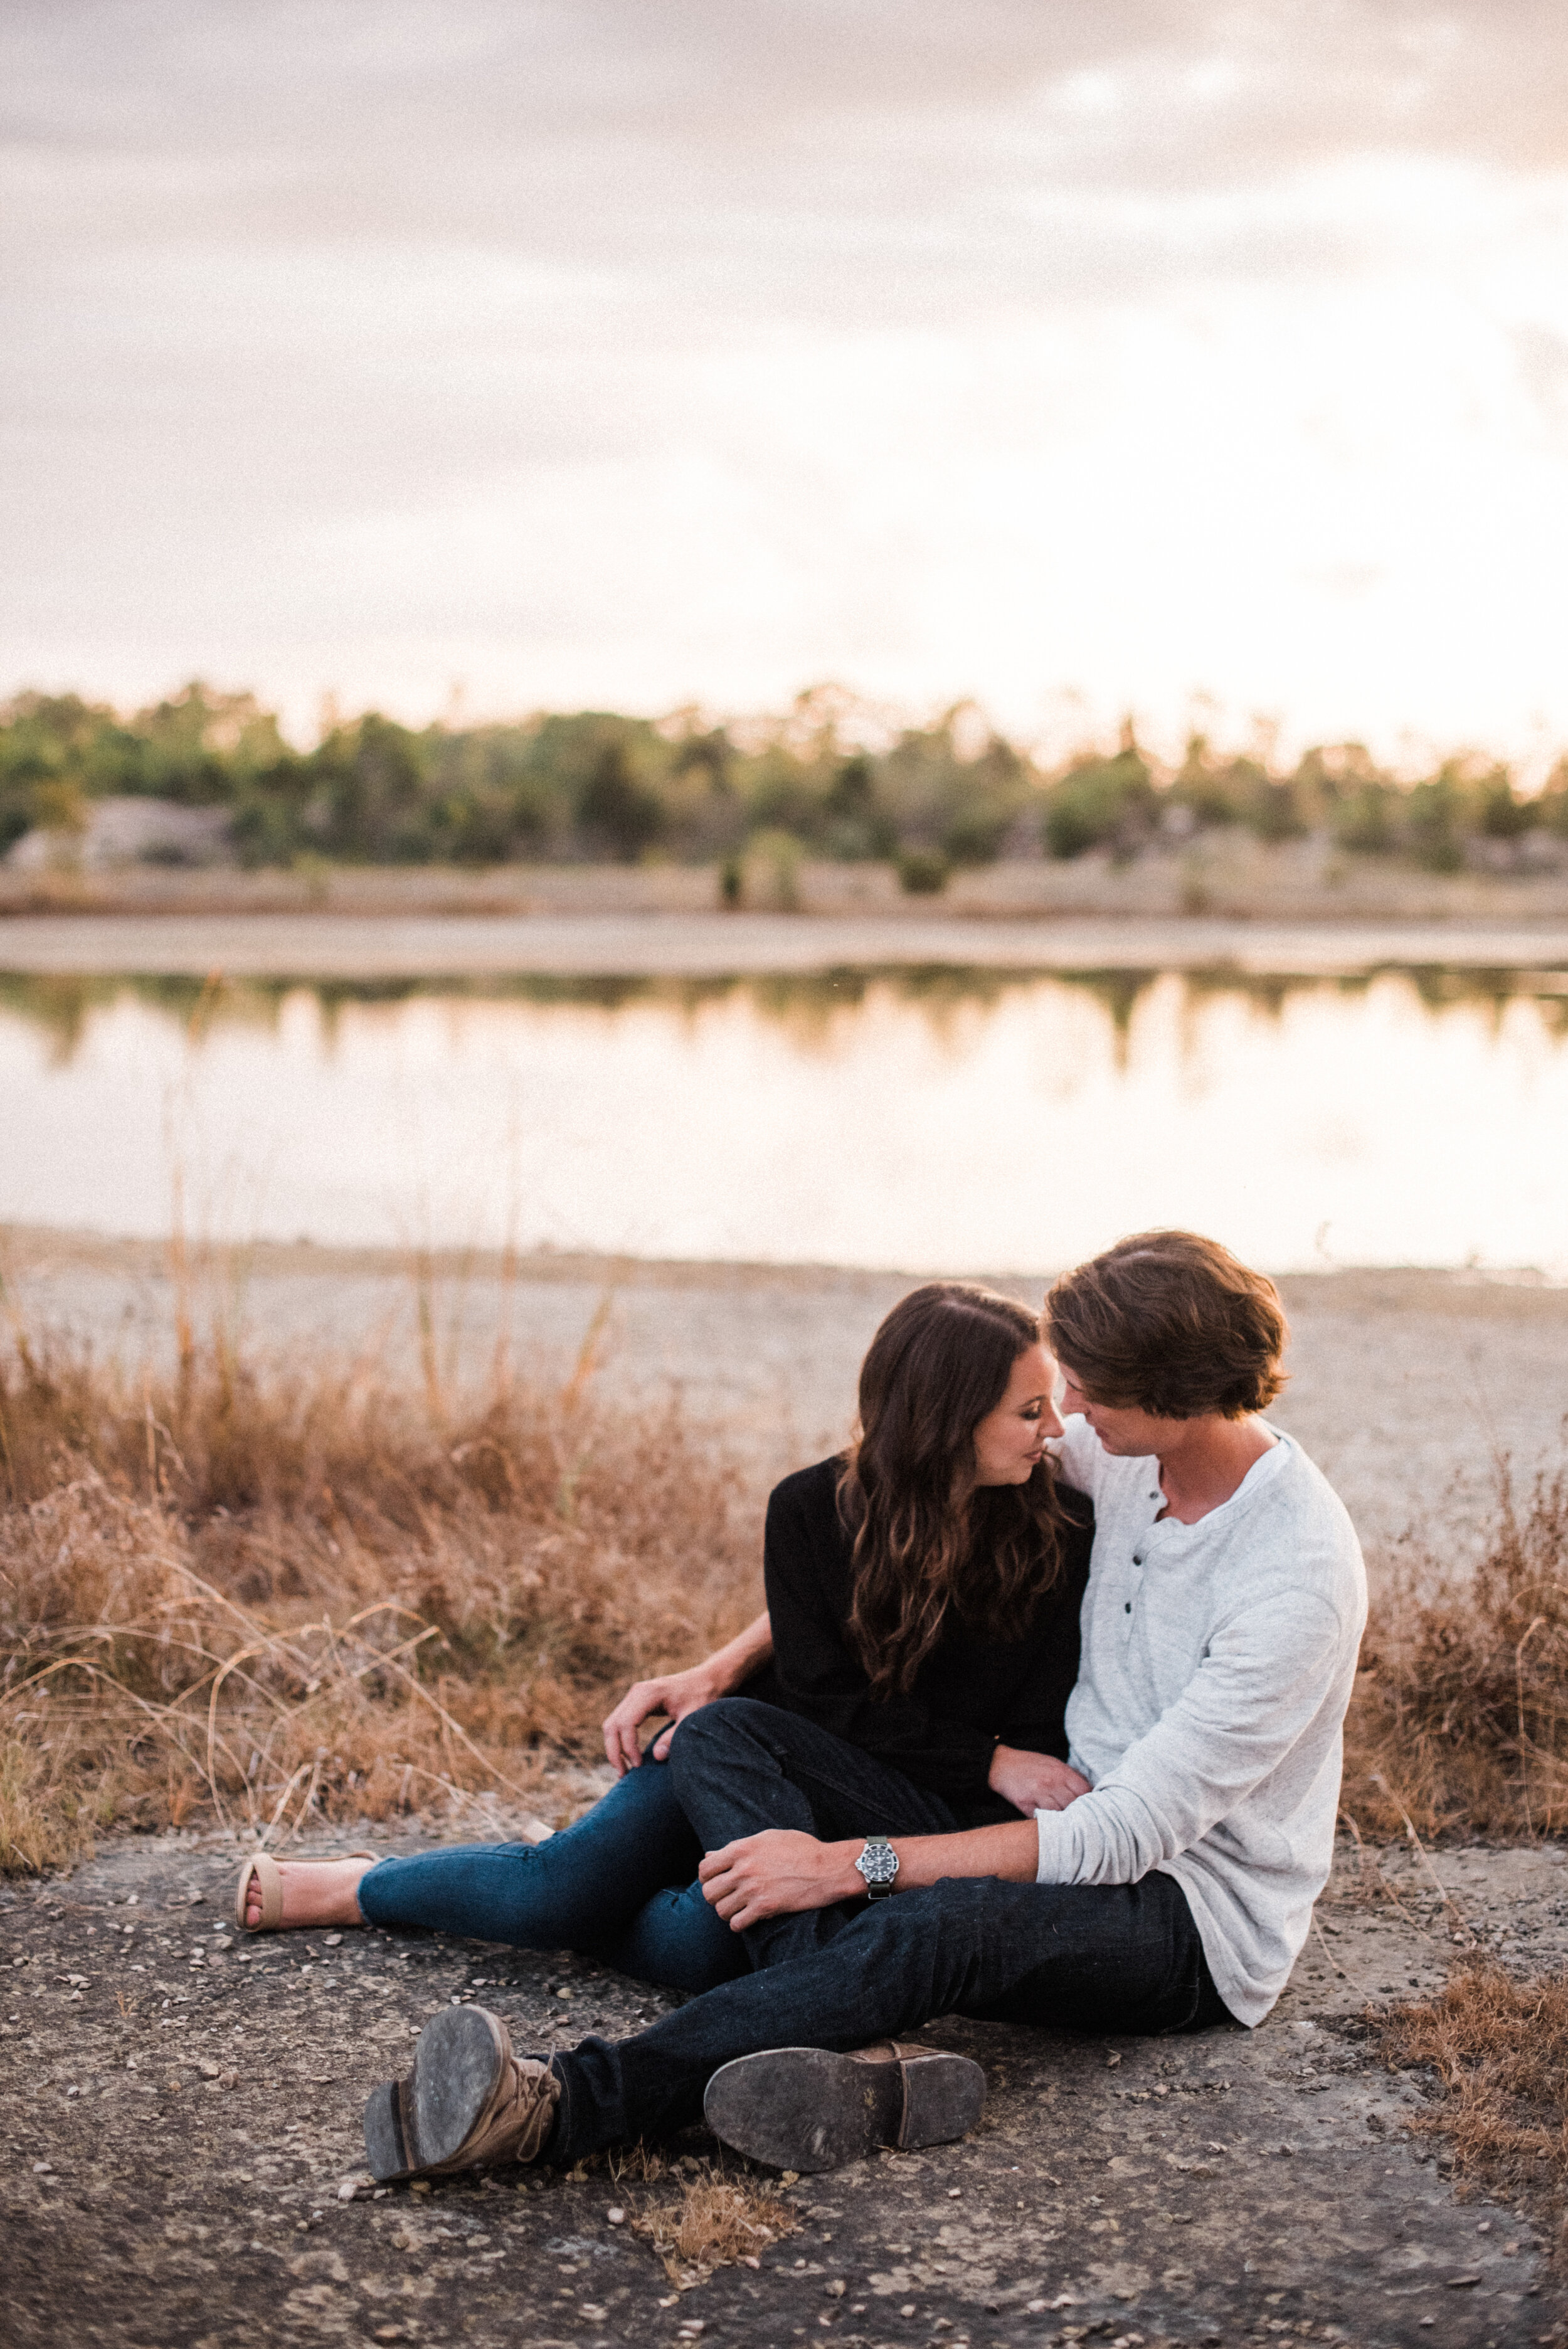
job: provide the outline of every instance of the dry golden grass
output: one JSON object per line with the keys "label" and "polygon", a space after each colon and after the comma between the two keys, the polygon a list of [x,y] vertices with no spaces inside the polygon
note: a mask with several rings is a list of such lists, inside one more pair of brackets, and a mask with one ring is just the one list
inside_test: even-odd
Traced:
{"label": "dry golden grass", "polygon": [[1413,1827],[1428,1839],[1455,1834],[1510,1839],[1561,1834],[1568,1824],[1568,1469],[1541,1473],[1521,1500],[1505,1461],[1499,1465],[1495,1523],[1486,1554],[1472,1574],[1445,1572],[1428,1556],[1418,1556],[1375,1607],[1363,1647],[1362,1668],[1347,1723],[1344,1808],[1365,1835],[1398,1837]]}
{"label": "dry golden grass", "polygon": [[672,2283],[683,2290],[704,2281],[721,2265],[739,2263],[757,2266],[766,2248],[799,2230],[800,2214],[772,2188],[720,2172],[703,2163],[687,2179],[677,2200],[649,2204],[630,2220],[632,2230],[650,2243]]}
{"label": "dry golden grass", "polygon": [[419,1393],[395,1392],[366,1371],[261,1376],[222,1342],[182,1336],[177,1371],[129,1383],[77,1355],[15,1335],[0,1387],[0,1868],[35,1869],[61,1862],[111,1822],[147,1826],[203,1818],[277,1842],[304,1823],[424,1808],[457,1787],[528,1798],[551,1754],[593,1751],[597,1719],[629,1680],[692,1656],[731,1633],[758,1601],[758,1540],[725,1465],[691,1446],[674,1411],[602,1413],[592,1400],[591,1350],[562,1391],[541,1394],[497,1375],[487,1393],[454,1403],[431,1375]]}
{"label": "dry golden grass", "polygon": [[1484,1964],[1454,1976],[1439,1996],[1377,2019],[1388,2061],[1398,2068],[1429,2067],[1437,2078],[1434,2102],[1409,2124],[1416,2132],[1449,2140],[1457,2174],[1496,2193],[1521,2199],[1534,2213],[1562,2220],[1568,2205],[1568,1980],[1559,1975],[1518,1982],[1496,1966]]}
{"label": "dry golden grass", "polygon": [[[486,1392],[457,1399],[445,1383],[428,1281],[420,1284],[423,1375],[418,1389],[396,1389],[368,1367],[263,1371],[215,1324],[198,1338],[182,1288],[170,1373],[126,1380],[71,1350],[15,1330],[0,1367],[0,1868],[34,1870],[64,1862],[102,1826],[207,1820],[278,1843],[305,1824],[429,1808],[459,1789],[530,1802],[552,1758],[596,1751],[596,1720],[632,1678],[693,1657],[734,1630],[758,1602],[757,1526],[734,1475],[667,1411],[601,1413],[593,1400],[594,1330],[566,1386],[546,1393],[516,1382],[499,1359]],[[1375,1609],[1347,1727],[1345,1810],[1364,1836],[1552,1836],[1568,1823],[1568,1470],[1542,1475],[1521,1500],[1501,1469],[1494,1537],[1476,1574],[1458,1578],[1420,1557]]]}

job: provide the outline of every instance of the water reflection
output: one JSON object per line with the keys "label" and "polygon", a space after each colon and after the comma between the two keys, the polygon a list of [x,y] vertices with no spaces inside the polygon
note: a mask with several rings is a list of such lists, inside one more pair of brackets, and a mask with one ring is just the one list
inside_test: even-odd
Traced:
{"label": "water reflection", "polygon": [[[1046,985],[1079,992],[1103,1009],[1117,1038],[1126,1040],[1139,1006],[1171,975],[1142,968],[1038,971],[975,966],[856,966],[818,973],[677,978],[531,973],[444,979],[395,978],[346,980],[122,976],[36,976],[0,972],[0,1008],[48,1034],[54,1065],[68,1066],[92,1013],[129,997],[158,1009],[195,1033],[223,1021],[276,1030],[288,999],[305,990],[319,1007],[325,1036],[333,1040],[346,1007],[406,1004],[418,999],[575,1007],[614,1013],[634,1006],[653,1006],[687,1020],[711,1004],[743,999],[760,1017],[780,1025],[803,1050],[827,1036],[843,1013],[860,1011],[874,990],[920,1012],[936,1036],[951,1036],[960,1017]],[[1495,1034],[1510,1004],[1534,1003],[1550,1035],[1568,1037],[1568,971],[1387,964],[1330,976],[1242,972],[1229,965],[1173,975],[1197,1005],[1220,998],[1240,999],[1255,1015],[1278,1020],[1291,999],[1329,989],[1354,1001],[1391,975],[1401,978],[1429,1012],[1465,1006],[1487,1011]]]}
{"label": "water reflection", "polygon": [[894,1265],[1061,1263],[1143,1223],[1198,1223],[1279,1269],[1325,1261],[1532,1264],[1568,1277],[1558,1170],[1568,1157],[1568,973],[1429,969],[1311,978],[1105,969],[1048,974],[944,968],[838,970],[813,977],[367,982],[0,978],[0,1218],[152,1234],[167,1227],[175,1170],[197,1220],[215,1237],[545,1244],[642,1254]]}

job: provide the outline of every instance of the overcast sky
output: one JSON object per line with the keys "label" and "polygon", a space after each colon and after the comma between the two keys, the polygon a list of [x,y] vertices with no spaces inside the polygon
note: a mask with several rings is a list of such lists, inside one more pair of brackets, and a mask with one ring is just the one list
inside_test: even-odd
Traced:
{"label": "overcast sky", "polygon": [[1534,758],[1568,736],[1568,13],[1554,0],[9,0],[0,18],[0,688],[39,683],[135,701],[197,673],[278,699],[307,736],[325,692],[414,718],[560,706],[767,708],[829,677],[912,714],[973,694],[1011,729],[1054,745],[1130,709],[1172,742],[1193,713],[1233,737],[1273,717],[1290,743],[1357,735],[1398,756],[1471,740]]}

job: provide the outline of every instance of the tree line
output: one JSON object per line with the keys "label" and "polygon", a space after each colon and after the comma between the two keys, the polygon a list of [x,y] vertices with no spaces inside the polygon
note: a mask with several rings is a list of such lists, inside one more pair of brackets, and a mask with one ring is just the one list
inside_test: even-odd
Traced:
{"label": "tree line", "polygon": [[313,750],[295,750],[255,697],[191,686],[129,716],[74,695],[20,694],[0,707],[0,854],[27,830],[82,831],[96,800],[127,794],[227,811],[232,851],[245,865],[291,865],[308,856],[366,864],[639,861],[652,855],[733,863],[763,837],[827,859],[899,861],[908,885],[938,887],[951,870],[1016,854],[1073,859],[1100,849],[1121,860],[1230,827],[1274,843],[1316,836],[1348,853],[1406,860],[1434,873],[1557,861],[1568,839],[1568,758],[1536,794],[1523,794],[1507,765],[1474,756],[1450,758],[1417,781],[1396,779],[1356,743],[1310,749],[1288,771],[1259,756],[1222,755],[1195,734],[1180,766],[1161,768],[1126,725],[1117,748],[1086,751],[1047,769],[964,705],[873,750],[854,744],[845,698],[828,688],[802,696],[782,719],[716,724],[689,710],[660,721],[607,712],[540,713],[521,721],[407,727],[374,711],[327,724]]}

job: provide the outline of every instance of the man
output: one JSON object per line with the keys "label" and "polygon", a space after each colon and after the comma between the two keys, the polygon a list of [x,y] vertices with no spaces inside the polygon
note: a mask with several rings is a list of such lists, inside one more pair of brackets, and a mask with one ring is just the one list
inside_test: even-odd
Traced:
{"label": "man", "polygon": [[371,2168],[383,2178],[519,2159],[562,2163],[706,2115],[717,2134],[746,2154],[805,2171],[826,2168],[882,2143],[923,2144],[960,2135],[984,2102],[979,2066],[895,2039],[943,2013],[1071,2029],[1158,2032],[1263,2020],[1286,1982],[1331,1862],[1346,1713],[1367,1606],[1361,1553],[1344,1507],[1298,1445],[1259,1416],[1280,1391],[1286,1330],[1275,1290],[1214,1242],[1178,1231],[1130,1238],[1054,1285],[1046,1315],[1066,1383],[1056,1447],[1065,1478],[1091,1495],[1097,1520],[1078,1682],[1067,1711],[1075,1782],[1059,1808],[953,1836],[885,1837],[863,1815],[864,1782],[829,1733],[744,1700],[722,1701],[681,1723],[670,1755],[683,1805],[708,1851],[701,1870],[708,1899],[746,1940],[754,1969],[616,2045],[592,2038],[548,2063],[514,2056],[503,2023],[476,2007],[451,2011],[427,2028],[410,2076],[376,2091],[366,2114]]}

